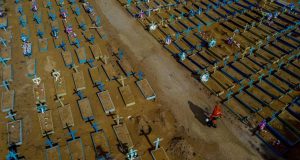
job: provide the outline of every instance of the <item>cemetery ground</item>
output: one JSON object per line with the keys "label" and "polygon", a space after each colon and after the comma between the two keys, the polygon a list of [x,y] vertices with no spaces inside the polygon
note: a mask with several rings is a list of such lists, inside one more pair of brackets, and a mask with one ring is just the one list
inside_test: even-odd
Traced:
{"label": "cemetery ground", "polygon": [[[22,2],[24,13],[28,19],[28,28],[30,28],[30,39],[33,44],[33,54],[31,58],[36,61],[36,71],[45,86],[47,105],[52,114],[53,132],[50,136],[51,140],[60,146],[61,159],[70,159],[68,145],[70,137],[62,122],[58,108],[62,105],[57,100],[52,73],[54,69],[59,71],[65,82],[66,94],[62,100],[65,105],[70,104],[74,125],[71,129],[77,131],[76,136],[80,137],[85,155],[85,159],[95,159],[95,153],[90,133],[95,131],[92,124],[96,123],[105,131],[110,147],[110,153],[116,160],[125,159],[125,155],[118,150],[118,141],[113,127],[116,123],[115,119],[117,115],[123,118],[131,137],[134,148],[143,159],[152,159],[150,151],[154,146],[153,142],[158,138],[164,138],[159,147],[164,147],[169,159],[191,160],[208,159],[255,159],[274,158],[275,156],[257,137],[252,135],[252,128],[241,123],[228,109],[224,108],[224,116],[218,123],[217,129],[206,127],[205,117],[220,100],[216,97],[200,83],[162,47],[160,43],[147,32],[139,22],[130,16],[117,0],[91,0],[90,2],[100,15],[102,28],[107,36],[107,40],[101,38],[95,29],[89,29],[95,37],[94,44],[98,44],[103,54],[109,57],[108,60],[117,74],[117,79],[110,81],[102,66],[106,64],[102,58],[94,61],[93,65],[98,67],[101,81],[109,92],[116,110],[116,114],[107,116],[97,95],[100,89],[96,87],[88,70],[92,67],[86,63],[81,65],[75,53],[76,46],[67,45],[67,50],[71,52],[79,71],[83,72],[84,82],[83,96],[89,99],[94,119],[91,123],[83,117],[77,101],[81,98],[75,93],[78,88],[74,83],[73,73],[78,73],[74,69],[66,67],[66,63],[61,56],[62,49],[55,48],[51,35],[51,26],[42,1],[37,1],[44,12],[42,19],[48,41],[48,47],[46,52],[40,52],[38,43],[39,39],[35,34],[36,23],[32,21],[31,2]],[[14,107],[17,119],[22,119],[23,133],[23,141],[21,146],[17,148],[17,152],[26,159],[45,159],[45,149],[47,137],[43,136],[44,132],[41,128],[34,95],[32,77],[27,75],[30,70],[29,59],[22,56],[20,35],[19,15],[15,13],[16,5],[10,0],[7,5],[10,27],[13,37],[11,45],[13,52],[9,64],[13,64],[14,77],[10,86],[15,92],[15,102]],[[135,72],[142,71],[144,74],[143,78],[147,79],[156,95],[156,99],[151,101],[146,100],[136,83],[138,76],[132,76],[126,77],[118,64],[118,47],[124,51],[124,57],[130,64]],[[0,157],[5,157],[8,151],[6,122],[10,122],[5,113],[0,112],[0,145]],[[129,85],[135,101],[134,105],[126,107],[119,89],[122,85],[121,75],[127,78],[124,81],[125,85]],[[93,58],[89,48],[90,43],[85,41],[79,28],[73,27],[81,40],[81,45],[85,47],[87,60]],[[57,17],[59,21],[60,37],[69,44],[61,18]],[[75,26],[77,22],[70,8],[66,7],[70,15],[68,22]],[[90,19],[79,2],[81,9],[81,15],[90,26]],[[146,131],[151,130],[151,134],[143,135],[142,130]],[[53,0],[54,8],[58,14],[58,8]],[[2,93],[6,90],[1,88]]]}

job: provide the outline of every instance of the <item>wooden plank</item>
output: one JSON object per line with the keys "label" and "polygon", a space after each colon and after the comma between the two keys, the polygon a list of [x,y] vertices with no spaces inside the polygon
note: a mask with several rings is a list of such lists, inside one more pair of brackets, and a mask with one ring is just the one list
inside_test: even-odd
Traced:
{"label": "wooden plank", "polygon": [[47,133],[54,133],[54,129],[53,124],[51,110],[47,110],[49,111],[45,111],[44,113],[38,113],[39,120],[42,134],[45,135],[45,131]]}
{"label": "wooden plank", "polygon": [[134,105],[135,105],[135,101],[134,97],[132,93],[129,85],[124,85],[126,86],[119,87],[119,90],[123,100],[127,108],[128,107]]}
{"label": "wooden plank", "polygon": [[83,149],[82,141],[79,137],[78,139],[72,140],[67,142],[68,148],[69,153],[72,160],[84,160],[85,158],[84,147]]}
{"label": "wooden plank", "polygon": [[46,97],[44,83],[39,84],[41,85],[37,85],[35,84],[33,85],[33,89],[34,97],[36,101],[36,103],[45,102],[46,102]]}
{"label": "wooden plank", "polygon": [[134,145],[133,144],[133,143],[130,135],[126,125],[124,122],[123,124],[115,125],[114,124],[113,128],[118,140],[121,142],[119,143],[127,144],[125,145],[129,147]]}
{"label": "wooden plank", "polygon": [[55,146],[51,148],[47,148],[46,151],[46,160],[61,160],[62,158],[61,159],[60,149],[58,145],[56,146]]}
{"label": "wooden plank", "polygon": [[78,103],[82,118],[86,121],[90,119],[91,120],[95,119],[94,118],[93,112],[91,107],[90,102],[88,98],[83,98],[85,99],[78,100]]}
{"label": "wooden plank", "polygon": [[8,122],[7,124],[8,140],[8,145],[21,145],[22,143],[22,120],[15,120],[17,121]]}
{"label": "wooden plank", "polygon": [[72,55],[70,51],[63,51],[61,52],[65,65],[68,67],[72,67],[73,63],[74,63],[73,60]]}
{"label": "wooden plank", "polygon": [[130,64],[127,60],[123,58],[124,59],[120,60],[117,61],[125,75],[128,76],[132,75],[134,73],[133,69]]}
{"label": "wooden plank", "polygon": [[144,96],[147,100],[153,100],[157,97],[156,96],[153,90],[150,85],[146,79],[142,79],[144,80],[140,80],[136,82],[139,88]]}
{"label": "wooden plank", "polygon": [[106,74],[109,79],[109,80],[113,80],[117,78],[117,75],[113,67],[112,63],[110,63],[102,65],[103,68]]}
{"label": "wooden plank", "polygon": [[93,83],[95,85],[97,85],[97,83],[101,82],[100,72],[98,68],[99,67],[93,67],[88,69]]}
{"label": "wooden plank", "polygon": [[15,96],[15,91],[13,90],[9,90],[11,91],[6,91],[2,92],[2,98],[1,102],[2,112],[7,112],[11,110],[13,110],[14,106]]}
{"label": "wooden plank", "polygon": [[7,64],[9,65],[3,66],[2,71],[2,80],[5,81],[13,81],[13,68],[11,64]]}
{"label": "wooden plank", "polygon": [[96,155],[96,157],[100,157],[105,155],[106,153],[110,153],[110,147],[108,141],[108,140],[104,131],[105,130],[101,130],[97,132],[92,132],[91,135],[91,137],[93,144]]}
{"label": "wooden plank", "polygon": [[83,74],[83,72],[81,71],[77,72],[72,74],[73,76],[74,83],[77,91],[83,90],[86,89],[86,86]]}
{"label": "wooden plank", "polygon": [[61,107],[58,108],[59,113],[63,128],[67,128],[68,126],[71,127],[69,126],[74,126],[74,122],[72,113],[70,104],[66,104],[68,105],[65,105]]}
{"label": "wooden plank", "polygon": [[86,55],[85,48],[83,47],[82,47],[75,49],[75,50],[79,63],[81,64],[86,63],[87,59],[86,61]]}
{"label": "wooden plank", "polygon": [[60,76],[58,80],[56,82],[54,78],[54,83],[56,95],[57,97],[61,97],[66,95],[67,94],[66,91],[66,87],[64,77]]}
{"label": "wooden plank", "polygon": [[109,93],[109,91],[105,90],[107,91],[98,92],[97,95],[100,101],[104,111],[106,114],[107,115],[111,114],[111,113],[115,112],[115,107],[112,101],[111,97]]}
{"label": "wooden plank", "polygon": [[93,44],[95,45],[90,45],[89,47],[93,55],[95,60],[99,60],[101,56],[102,58],[103,54],[100,48],[97,44]]}

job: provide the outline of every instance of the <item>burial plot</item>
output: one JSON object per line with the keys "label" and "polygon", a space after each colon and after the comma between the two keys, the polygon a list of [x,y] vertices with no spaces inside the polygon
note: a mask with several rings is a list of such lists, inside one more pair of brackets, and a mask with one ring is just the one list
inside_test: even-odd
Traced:
{"label": "burial plot", "polygon": [[74,139],[67,142],[68,149],[70,156],[72,160],[84,160],[85,158],[84,148],[82,142],[81,138],[76,138],[78,139]]}
{"label": "burial plot", "polygon": [[37,64],[36,66],[36,60],[34,59],[28,59],[26,63],[27,65],[27,75],[30,77],[32,77],[36,75],[36,68]]}
{"label": "burial plot", "polygon": [[41,52],[46,52],[48,49],[48,38],[44,38],[42,39],[38,39],[38,44],[40,53]]}
{"label": "burial plot", "polygon": [[109,92],[110,91],[105,90],[107,91],[98,92],[97,95],[100,101],[104,111],[107,114],[105,115],[109,115],[115,112],[115,107],[112,100],[110,95]]}
{"label": "burial plot", "polygon": [[141,91],[144,97],[148,100],[154,100],[156,99],[156,95],[151,87],[149,83],[146,79],[142,79],[144,80],[140,80],[136,82],[137,85]]}
{"label": "burial plot", "polygon": [[76,91],[78,91],[86,89],[86,86],[83,73],[82,71],[77,71],[79,72],[76,72],[72,74],[73,76],[74,83],[76,88]]}
{"label": "burial plot", "polygon": [[82,64],[87,62],[86,53],[86,52],[84,47],[82,47],[75,49],[75,50],[79,63]]}
{"label": "burial plot", "polygon": [[[56,79],[56,77],[54,77],[54,81],[55,91],[57,97],[62,97],[66,95],[67,94],[66,92],[66,88],[65,81],[64,77],[60,76]],[[55,73],[54,71],[52,74]]]}
{"label": "burial plot", "polygon": [[117,62],[120,66],[125,75],[128,76],[132,75],[134,73],[133,69],[128,61],[124,58],[122,58],[122,59],[117,61]]}
{"label": "burial plot", "polygon": [[135,105],[135,100],[129,85],[125,85],[120,87],[119,88],[120,93],[122,96],[122,98],[127,108],[128,107],[134,105]]}
{"label": "burial plot", "polygon": [[93,120],[94,118],[93,112],[91,107],[90,102],[88,98],[86,98],[78,100],[78,103],[81,115],[84,121]]}
{"label": "burial plot", "polygon": [[61,156],[60,149],[59,145],[55,146],[52,146],[54,147],[48,148],[46,150],[46,160],[62,160]]}
{"label": "burial plot", "polygon": [[85,31],[86,29],[87,31],[87,26],[85,21],[83,17],[84,16],[77,16],[76,19],[77,22],[79,27],[80,28]]}
{"label": "burial plot", "polygon": [[13,81],[13,68],[11,64],[7,65],[2,67],[2,80],[5,81]]}
{"label": "burial plot", "polygon": [[62,51],[61,53],[66,67],[67,66],[69,68],[71,68],[72,67],[74,63],[71,52],[69,51]]}
{"label": "burial plot", "polygon": [[158,149],[151,151],[151,155],[153,159],[154,160],[169,160],[169,159],[164,149],[162,148],[158,148]]}
{"label": "burial plot", "polygon": [[9,147],[11,145],[21,145],[22,143],[22,120],[18,120],[16,121],[8,122],[7,125],[8,139],[8,143]]}
{"label": "burial plot", "polygon": [[103,64],[102,66],[106,74],[109,79],[109,80],[113,80],[117,78],[118,75],[117,74],[114,68],[113,67],[112,63],[106,63],[108,64]]}
{"label": "burial plot", "polygon": [[97,84],[101,82],[100,72],[98,68],[99,67],[93,67],[88,69],[93,83],[93,85],[96,85],[94,86],[99,85]]}
{"label": "burial plot", "polygon": [[113,125],[113,128],[119,142],[119,143],[124,144],[128,147],[133,146],[133,143],[129,132],[125,123],[123,123],[121,124]]}
{"label": "burial plot", "polygon": [[14,109],[15,97],[15,92],[14,90],[10,90],[8,91],[3,91],[2,93],[2,97],[1,102],[2,112],[8,112]]}
{"label": "burial plot", "polygon": [[105,156],[105,155],[110,153],[110,148],[108,140],[104,131],[105,130],[98,130],[100,131],[90,133],[92,141],[96,155],[96,157],[97,157],[101,158],[99,157]]}
{"label": "burial plot", "polygon": [[33,85],[33,90],[34,96],[36,103],[36,104],[41,103],[47,102],[46,101],[46,97],[44,83],[42,83],[38,85],[36,84]]}
{"label": "burial plot", "polygon": [[54,133],[54,130],[52,118],[52,114],[51,110],[49,110],[44,112],[38,113],[38,114],[41,130],[42,134],[45,135],[47,135],[44,133],[50,134]]}
{"label": "burial plot", "polygon": [[58,108],[59,113],[61,121],[63,128],[65,128],[69,127],[74,126],[74,122],[72,113],[70,104],[66,104],[68,105],[64,105]]}
{"label": "burial plot", "polygon": [[95,60],[99,60],[101,56],[103,56],[102,52],[100,48],[97,44],[93,44],[95,45],[90,45],[89,47],[91,51],[91,52],[93,55]]}
{"label": "burial plot", "polygon": [[7,47],[5,47],[1,48],[0,57],[7,61],[10,60],[11,60],[11,52],[12,48],[9,46]]}

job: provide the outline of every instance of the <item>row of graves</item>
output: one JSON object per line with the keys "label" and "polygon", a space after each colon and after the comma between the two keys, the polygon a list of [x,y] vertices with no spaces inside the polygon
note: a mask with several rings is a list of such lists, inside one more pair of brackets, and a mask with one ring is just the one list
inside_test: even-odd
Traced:
{"label": "row of graves", "polygon": [[[134,71],[131,65],[124,57],[124,52],[121,48],[112,50],[113,56],[104,50],[103,44],[108,44],[106,35],[102,27],[100,17],[96,12],[92,4],[85,0],[76,1],[74,0],[41,0],[25,1],[15,0],[15,12],[19,18],[20,40],[22,44],[22,55],[26,57],[27,73],[28,78],[32,80],[32,89],[34,97],[35,110],[37,114],[40,126],[42,138],[46,141],[44,151],[45,155],[45,159],[63,159],[65,153],[59,141],[55,142],[54,138],[56,133],[53,120],[54,112],[58,111],[62,129],[67,131],[69,137],[66,141],[68,157],[72,159],[86,159],[86,152],[81,135],[76,135],[76,129],[81,127],[74,123],[74,117],[72,111],[72,106],[67,97],[72,96],[77,97],[77,103],[80,114],[83,121],[91,126],[93,131],[89,133],[91,138],[96,157],[96,159],[113,159],[113,155],[111,152],[111,143],[107,137],[105,130],[110,128],[102,128],[98,123],[94,113],[99,108],[95,108],[90,101],[91,97],[85,96],[88,88],[97,88],[98,92],[94,95],[98,98],[104,113],[116,122],[111,126],[118,143],[118,148],[127,160],[142,159],[135,148],[129,131],[124,120],[117,113],[118,109],[115,104],[107,87],[116,82],[119,84],[118,90],[126,107],[137,105],[130,85],[124,82],[128,79],[134,82],[146,100],[153,101],[156,99],[156,95],[149,83],[141,71]],[[2,112],[6,112],[11,121],[7,123],[8,143],[11,148],[7,158],[16,160],[21,158],[14,148],[22,144],[22,120],[17,120],[14,108],[14,91],[9,86],[13,79],[13,72],[11,64],[6,63],[11,59],[11,50],[10,46],[12,33],[8,30],[7,16],[2,16],[1,21],[1,56],[3,85],[1,85],[4,89],[1,102]],[[39,53],[47,53],[49,48],[55,48],[56,52],[59,52],[66,68],[67,72],[71,73],[75,88],[73,95],[68,92],[66,78],[63,69],[53,68],[51,74],[53,84],[56,108],[52,108],[48,106],[51,100],[46,99],[46,95],[50,93],[46,87],[46,82],[38,71],[39,65],[36,53],[33,53],[33,47],[37,47],[32,43],[36,38],[38,39],[37,48]],[[153,159],[168,159],[164,149],[160,146],[161,138],[157,138],[151,146],[150,153]],[[85,74],[84,66],[88,66],[87,72],[92,82],[92,86],[88,86],[87,79]],[[29,21],[34,21],[34,29],[28,26]],[[23,8],[30,3],[31,9]],[[100,36],[100,43],[95,43]],[[105,75],[108,78],[106,79],[101,75]],[[46,31],[50,28],[50,32]]]}
{"label": "row of graves", "polygon": [[[7,136],[8,154],[6,155],[6,159],[12,159],[18,157],[17,149],[16,146],[22,145],[23,141],[22,136],[22,121],[21,117],[17,117],[17,112],[15,108],[15,89],[12,87],[14,78],[14,68],[11,62],[12,60],[12,46],[11,48],[13,36],[11,29],[8,25],[8,20],[9,16],[4,10],[0,10],[0,15],[0,53],[1,71],[1,75],[2,83],[0,84],[1,88],[1,111],[6,114],[5,118],[9,120],[6,123]],[[5,122],[5,120],[2,121]]]}
{"label": "row of graves", "polygon": [[119,0],[126,10],[156,39],[163,45],[165,49],[197,79],[215,95],[219,97],[225,106],[245,124],[255,127],[263,120],[267,120],[267,132],[261,132],[256,135],[280,156],[300,142],[300,126],[299,81],[300,65],[299,61],[300,51],[299,8],[298,4],[264,0],[260,3],[247,0],[208,0],[200,1],[194,0],[190,1],[180,0]]}

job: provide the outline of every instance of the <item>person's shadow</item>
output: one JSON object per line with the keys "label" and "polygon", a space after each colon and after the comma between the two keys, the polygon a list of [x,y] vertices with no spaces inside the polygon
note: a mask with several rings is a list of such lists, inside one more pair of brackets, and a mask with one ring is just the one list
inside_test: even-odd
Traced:
{"label": "person's shadow", "polygon": [[200,107],[196,105],[190,101],[188,101],[189,106],[194,115],[196,119],[204,125],[206,125],[206,121],[205,120],[209,115],[208,111],[206,110],[208,110],[206,107],[204,111],[201,107]]}

